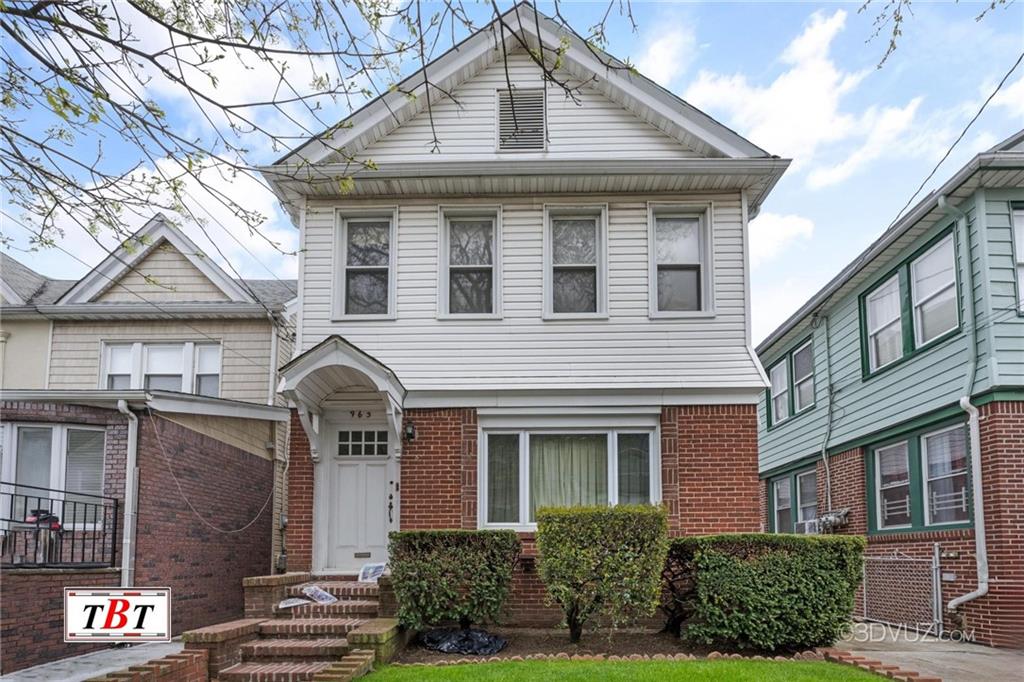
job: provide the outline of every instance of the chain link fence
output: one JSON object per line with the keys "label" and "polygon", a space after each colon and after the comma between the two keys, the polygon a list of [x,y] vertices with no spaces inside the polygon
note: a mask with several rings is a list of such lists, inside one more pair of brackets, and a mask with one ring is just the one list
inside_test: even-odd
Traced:
{"label": "chain link fence", "polygon": [[935,543],[931,557],[913,557],[898,551],[885,555],[866,556],[864,561],[861,612],[862,619],[906,628],[941,636],[942,620],[942,601],[939,562],[939,546]]}

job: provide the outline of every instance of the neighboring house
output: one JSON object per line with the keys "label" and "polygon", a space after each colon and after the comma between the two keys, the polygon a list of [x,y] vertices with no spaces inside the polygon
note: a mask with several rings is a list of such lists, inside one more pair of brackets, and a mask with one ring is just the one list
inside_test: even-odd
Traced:
{"label": "neighboring house", "polygon": [[231,279],[176,228],[158,215],[80,281],[52,280],[38,274],[4,254],[0,263],[0,340],[3,390],[0,396],[0,561],[2,565],[0,629],[3,673],[88,650],[88,646],[63,644],[62,590],[64,586],[171,586],[174,633],[242,615],[241,577],[271,570],[283,488],[274,484],[283,474],[288,411],[276,405],[276,368],[292,351],[284,304],[295,296],[294,282]]}
{"label": "neighboring house", "polygon": [[[757,530],[756,404],[767,383],[750,343],[748,223],[788,165],[628,68],[606,68],[591,49],[524,3],[501,18],[551,61],[563,40],[569,44],[555,71],[578,88],[575,101],[548,81],[509,32],[492,23],[425,67],[435,88],[425,98],[421,71],[342,121],[327,144],[315,139],[263,172],[301,230],[296,357],[281,369],[280,389],[294,408],[289,457],[288,570],[352,575],[365,563],[387,560],[387,533],[397,529],[510,528],[522,532],[531,555],[535,508],[543,505],[665,503],[672,534]],[[522,564],[512,600],[513,622],[551,622],[531,561]],[[360,170],[347,159],[373,160],[374,169]]]}
{"label": "neighboring house", "polygon": [[976,157],[906,214],[757,348],[772,383],[760,405],[760,464],[765,522],[775,532],[833,532],[867,534],[869,546],[865,591],[858,609],[872,619],[921,623],[945,621],[945,627],[973,630],[980,641],[1009,646],[1024,645],[1024,581],[1020,540],[1024,534],[1024,300],[1024,130]]}

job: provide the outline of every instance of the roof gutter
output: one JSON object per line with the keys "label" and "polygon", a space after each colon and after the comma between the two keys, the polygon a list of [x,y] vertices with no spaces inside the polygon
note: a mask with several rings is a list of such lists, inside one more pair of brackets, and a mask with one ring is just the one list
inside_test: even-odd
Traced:
{"label": "roof gutter", "polygon": [[977,321],[973,294],[974,286],[971,247],[965,212],[948,203],[946,194],[937,196],[937,206],[956,219],[958,236],[966,252],[967,276],[966,297],[967,317],[970,327],[970,346],[963,395],[959,400],[960,407],[967,413],[970,445],[972,493],[977,585],[976,589],[949,601],[946,610],[954,611],[963,604],[987,595],[989,588],[989,573],[985,525],[982,472],[980,426],[980,414],[978,408],[971,403],[978,362]]}

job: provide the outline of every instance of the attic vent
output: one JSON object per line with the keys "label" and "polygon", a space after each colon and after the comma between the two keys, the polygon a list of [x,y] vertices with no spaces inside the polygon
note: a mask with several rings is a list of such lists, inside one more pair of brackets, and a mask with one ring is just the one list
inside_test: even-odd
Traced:
{"label": "attic vent", "polygon": [[498,146],[500,150],[543,150],[545,146],[545,91],[541,89],[498,90],[498,131],[499,137]]}

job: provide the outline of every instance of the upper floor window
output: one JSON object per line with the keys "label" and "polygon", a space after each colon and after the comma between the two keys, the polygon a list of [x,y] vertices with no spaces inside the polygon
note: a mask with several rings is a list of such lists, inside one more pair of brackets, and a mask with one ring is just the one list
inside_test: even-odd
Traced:
{"label": "upper floor window", "polygon": [[960,325],[955,255],[953,235],[949,233],[917,255],[900,265],[896,272],[863,296],[864,322],[864,337],[867,358],[866,369],[870,372],[883,368],[957,329]]}
{"label": "upper floor window", "polygon": [[1012,213],[1014,240],[1014,250],[1016,262],[1017,287],[1020,309],[1024,312],[1024,207],[1019,206],[1015,206]]}
{"label": "upper floor window", "polygon": [[970,521],[968,483],[968,445],[966,428],[961,424],[955,426],[914,433],[898,441],[874,448],[869,458],[874,501],[874,528],[878,530],[911,529],[956,523],[964,523]]}
{"label": "upper floor window", "polygon": [[392,215],[347,217],[341,219],[338,260],[339,265],[338,280],[339,295],[335,313],[338,317],[373,318],[390,316],[393,312],[395,260],[395,221]]}
{"label": "upper floor window", "polygon": [[517,88],[512,90],[497,90],[497,147],[499,151],[533,151],[544,150],[546,142],[545,111],[545,92],[544,88],[526,89]]}
{"label": "upper floor window", "polygon": [[770,489],[772,508],[772,530],[777,533],[796,533],[805,534],[818,532],[818,516],[816,471],[812,469],[785,475],[770,480]]}
{"label": "upper floor window", "polygon": [[444,213],[444,230],[442,242],[442,277],[441,296],[442,314],[457,316],[489,316],[497,313],[500,287],[500,270],[498,222],[496,213],[459,211]]}
{"label": "upper floor window", "polygon": [[134,343],[105,343],[101,387],[114,390],[140,389],[163,390],[190,393],[211,397],[220,397],[221,347],[218,343],[196,343],[192,342],[174,343]]}
{"label": "upper floor window", "polygon": [[815,397],[813,341],[809,339],[787,354],[768,370],[770,383],[768,407],[769,413],[769,425],[776,424],[813,406]]}
{"label": "upper floor window", "polygon": [[650,313],[652,317],[682,316],[707,311],[711,309],[710,236],[709,223],[710,209],[706,207],[664,206],[650,206],[650,226]]}
{"label": "upper floor window", "polygon": [[606,269],[604,240],[605,228],[605,209],[580,209],[560,208],[547,211],[546,267],[545,274],[547,292],[545,304],[547,316],[576,317],[596,316],[605,314]]}

